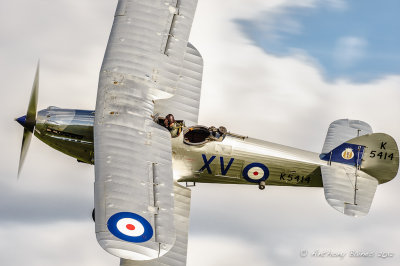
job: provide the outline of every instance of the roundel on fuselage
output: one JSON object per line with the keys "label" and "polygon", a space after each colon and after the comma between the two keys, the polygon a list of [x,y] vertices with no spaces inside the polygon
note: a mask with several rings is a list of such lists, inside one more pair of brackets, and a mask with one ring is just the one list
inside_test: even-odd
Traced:
{"label": "roundel on fuselage", "polygon": [[243,173],[243,177],[248,181],[254,183],[258,183],[262,181],[265,181],[269,176],[269,171],[268,167],[261,163],[251,163],[244,168]]}

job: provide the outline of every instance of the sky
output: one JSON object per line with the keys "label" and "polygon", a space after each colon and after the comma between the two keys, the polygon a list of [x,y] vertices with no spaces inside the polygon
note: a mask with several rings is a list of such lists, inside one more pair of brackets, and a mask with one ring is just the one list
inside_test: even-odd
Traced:
{"label": "sky", "polygon": [[344,78],[359,82],[366,82],[388,74],[397,74],[400,67],[399,49],[400,45],[400,37],[398,33],[400,2],[396,0],[387,0],[382,4],[378,4],[374,1],[355,0],[351,1],[320,1],[313,6],[284,7],[272,10],[266,10],[255,18],[243,19],[238,19],[237,23],[242,27],[242,31],[259,46],[267,52],[279,56],[289,56],[298,53],[302,53],[314,59],[322,68],[324,77],[331,81],[337,78]]}
{"label": "sky", "polygon": [[[399,4],[393,0],[380,1],[298,0],[269,0],[223,1],[199,0],[190,40],[200,51],[205,61],[199,123],[206,125],[224,125],[232,132],[316,152],[321,151],[328,126],[334,120],[343,118],[358,119],[368,122],[375,132],[384,132],[400,140],[400,128],[398,121],[400,92],[399,53],[398,19],[394,15],[399,9]],[[99,71],[110,31],[117,1],[16,0],[0,2],[0,35],[1,121],[0,229],[0,261],[2,265],[60,266],[69,265],[108,266],[119,265],[118,259],[108,254],[97,244],[92,219],[94,170],[92,166],[81,164],[41,143],[38,139],[33,139],[20,179],[16,179],[22,129],[13,119],[26,113],[37,60],[41,59],[39,109],[54,106],[69,108],[94,109]],[[211,265],[338,265],[398,265],[400,261],[400,211],[398,207],[400,184],[398,176],[393,181],[378,187],[370,212],[367,217],[355,218],[342,215],[326,203],[322,188],[267,187],[263,192],[252,186],[198,184],[192,191],[191,222],[189,236],[188,266]],[[335,257],[316,257],[311,254],[325,251],[348,254],[343,259]],[[350,252],[376,252],[373,258],[348,257]],[[393,253],[395,257],[383,259],[377,256],[379,252]]]}

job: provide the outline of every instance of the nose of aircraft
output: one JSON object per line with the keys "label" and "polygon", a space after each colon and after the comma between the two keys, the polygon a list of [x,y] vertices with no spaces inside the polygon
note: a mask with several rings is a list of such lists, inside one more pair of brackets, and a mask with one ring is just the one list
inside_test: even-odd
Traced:
{"label": "nose of aircraft", "polygon": [[16,121],[26,129],[33,133],[33,132],[36,122],[35,120],[31,122],[27,120],[27,119],[26,115],[20,117],[15,119],[15,121]]}
{"label": "nose of aircraft", "polygon": [[15,121],[16,121],[25,128],[27,126],[26,123],[26,115],[22,116],[18,118],[15,119]]}

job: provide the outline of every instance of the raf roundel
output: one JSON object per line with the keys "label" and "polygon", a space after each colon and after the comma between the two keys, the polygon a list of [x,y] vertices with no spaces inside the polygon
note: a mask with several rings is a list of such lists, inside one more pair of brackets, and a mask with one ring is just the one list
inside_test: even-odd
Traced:
{"label": "raf roundel", "polygon": [[153,235],[153,230],[151,225],[146,219],[139,215],[134,213],[126,212],[121,212],[115,214],[110,217],[107,224],[110,232],[115,236],[120,239],[130,242],[138,243],[145,242],[151,239]]}
{"label": "raf roundel", "polygon": [[248,181],[254,183],[258,183],[262,181],[265,181],[269,176],[269,170],[264,164],[258,163],[251,163],[244,168],[243,173],[243,177]]}

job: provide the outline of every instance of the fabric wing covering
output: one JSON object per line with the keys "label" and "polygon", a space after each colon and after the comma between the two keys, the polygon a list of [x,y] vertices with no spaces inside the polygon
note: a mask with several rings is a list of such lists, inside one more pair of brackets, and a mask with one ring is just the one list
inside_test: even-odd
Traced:
{"label": "fabric wing covering", "polygon": [[163,117],[170,113],[174,114],[175,117],[180,120],[184,120],[186,126],[191,126],[198,125],[198,119],[201,91],[203,67],[203,60],[199,52],[192,44],[188,43],[187,50],[185,56],[181,75],[177,85],[176,91],[173,97],[166,99],[155,101],[155,113],[159,113],[159,116]]}
{"label": "fabric wing covering", "polygon": [[127,260],[151,260],[161,257],[171,249],[176,241],[174,214],[174,191],[172,167],[171,137],[169,131],[153,122],[154,106],[155,101],[171,97],[175,94],[180,78],[188,45],[188,38],[198,0],[119,0],[100,74],[94,126],[95,162],[95,210],[96,236],[99,243],[105,250],[114,255]]}
{"label": "fabric wing covering", "polygon": [[322,150],[322,154],[326,154],[330,152],[341,144],[351,139],[364,135],[370,134],[372,133],[372,129],[370,125],[362,121],[358,120],[341,119],[335,121],[331,123],[327,133],[324,145]]}
{"label": "fabric wing covering", "polygon": [[174,199],[175,207],[174,211],[176,234],[176,240],[174,245],[170,251],[160,258],[152,260],[146,261],[133,261],[129,260],[121,259],[121,266],[185,266],[187,258],[186,256],[187,252],[189,221],[190,207],[191,193],[190,189],[183,187],[176,183],[174,185]]}
{"label": "fabric wing covering", "polygon": [[340,212],[350,216],[363,216],[368,214],[371,205],[378,185],[378,180],[375,178],[361,171],[356,171],[355,167],[332,163],[332,166],[321,166],[322,177],[325,197],[327,201],[332,207]]}

